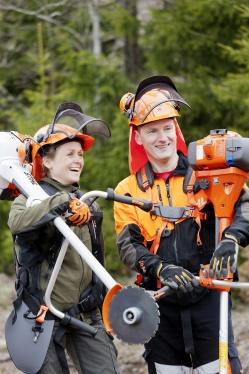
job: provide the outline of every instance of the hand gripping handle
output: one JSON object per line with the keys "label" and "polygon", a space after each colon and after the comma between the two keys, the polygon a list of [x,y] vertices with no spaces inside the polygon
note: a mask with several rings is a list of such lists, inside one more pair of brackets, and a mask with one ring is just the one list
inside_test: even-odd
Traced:
{"label": "hand gripping handle", "polygon": [[175,294],[175,290],[174,290],[168,286],[165,286],[163,287],[154,293],[154,297],[156,301],[157,301],[162,298]]}
{"label": "hand gripping handle", "polygon": [[114,193],[113,189],[109,188],[107,190],[107,200],[112,200],[118,202],[124,203],[125,204],[138,206],[141,209],[147,212],[149,212],[153,207],[153,203],[149,201],[141,199],[138,199],[134,197],[125,195],[122,195]]}

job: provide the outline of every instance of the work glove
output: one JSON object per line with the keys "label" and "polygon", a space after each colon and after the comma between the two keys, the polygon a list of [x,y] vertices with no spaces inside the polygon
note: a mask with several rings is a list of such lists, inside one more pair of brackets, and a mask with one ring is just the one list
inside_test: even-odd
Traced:
{"label": "work glove", "polygon": [[88,206],[88,205],[76,198],[72,198],[69,202],[68,206],[68,210],[66,214],[66,217],[68,224],[73,225],[80,226],[88,222],[90,218],[90,210]]}
{"label": "work glove", "polygon": [[187,270],[182,267],[170,264],[163,263],[162,262],[157,271],[157,275],[163,285],[165,285],[171,288],[172,290],[179,291],[185,294],[193,291],[195,287],[199,287],[199,283],[195,276]]}
{"label": "work glove", "polygon": [[213,254],[212,258],[210,262],[209,271],[209,276],[213,278],[219,279],[223,279],[227,277],[231,273],[235,273],[237,266],[237,262],[238,252],[239,246],[236,238],[226,233],[224,237],[219,243]]}

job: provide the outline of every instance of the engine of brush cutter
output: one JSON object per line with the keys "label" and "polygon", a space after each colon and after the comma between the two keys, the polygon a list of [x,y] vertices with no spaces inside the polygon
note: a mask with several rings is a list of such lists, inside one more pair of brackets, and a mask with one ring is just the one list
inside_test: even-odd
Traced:
{"label": "engine of brush cutter", "polygon": [[29,136],[26,136],[14,131],[9,132],[0,132],[0,200],[13,200],[21,193],[14,184],[8,182],[8,178],[3,178],[3,175],[5,175],[6,165],[19,165],[24,167],[24,173],[26,168],[30,173],[32,168],[30,163],[28,157],[30,150],[30,144],[35,141]]}
{"label": "engine of brush cutter", "polygon": [[234,167],[249,172],[249,138],[244,138],[234,132],[223,129],[210,130],[210,133],[207,137],[189,144],[188,153],[188,159],[191,166],[194,170],[207,170],[222,169],[230,167]]}

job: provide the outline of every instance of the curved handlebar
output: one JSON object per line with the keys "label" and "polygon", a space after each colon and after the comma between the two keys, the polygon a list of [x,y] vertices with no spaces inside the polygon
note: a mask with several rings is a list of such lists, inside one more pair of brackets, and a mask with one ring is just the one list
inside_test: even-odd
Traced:
{"label": "curved handlebar", "polygon": [[141,199],[138,199],[131,196],[127,195],[116,194],[113,189],[109,188],[108,188],[106,192],[97,190],[88,192],[83,195],[80,200],[84,201],[90,198],[96,198],[100,197],[105,199],[123,203],[125,204],[137,206],[141,209],[147,212],[151,211],[153,207],[153,203],[149,201]]}
{"label": "curved handlebar", "polygon": [[107,190],[107,200],[112,200],[118,202],[124,203],[125,204],[138,206],[141,209],[147,212],[149,212],[153,207],[153,203],[149,201],[141,199],[138,199],[134,197],[128,195],[124,195],[116,194],[113,189],[109,188]]}

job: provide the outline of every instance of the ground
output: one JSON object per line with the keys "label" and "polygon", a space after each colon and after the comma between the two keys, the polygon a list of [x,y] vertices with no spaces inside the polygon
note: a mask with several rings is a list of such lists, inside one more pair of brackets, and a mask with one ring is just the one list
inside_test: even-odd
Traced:
{"label": "ground", "polygon": [[[11,361],[7,352],[4,336],[4,324],[11,308],[11,299],[13,299],[14,291],[13,280],[2,274],[0,274],[0,282],[1,286],[0,299],[0,374],[17,374],[21,372],[15,368]],[[233,312],[233,320],[236,340],[244,370],[243,374],[249,374],[249,354],[248,356],[249,348],[249,303],[243,304],[237,301],[236,306]],[[121,374],[145,374],[147,371],[142,357],[143,349],[142,345],[128,345],[116,339],[114,340],[119,353],[119,361]],[[70,368],[70,374],[76,374],[76,372],[72,366]]]}

